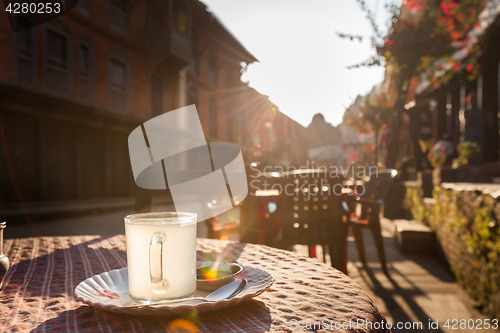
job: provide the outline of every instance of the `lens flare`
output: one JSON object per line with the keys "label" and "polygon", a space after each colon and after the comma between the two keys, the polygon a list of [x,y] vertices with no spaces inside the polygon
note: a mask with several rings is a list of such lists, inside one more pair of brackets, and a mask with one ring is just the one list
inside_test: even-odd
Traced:
{"label": "lens flare", "polygon": [[204,278],[207,279],[213,279],[217,278],[217,274],[216,271],[210,268],[207,268],[207,270],[204,270]]}
{"label": "lens flare", "polygon": [[[205,279],[209,281],[221,278],[231,274],[231,271],[224,267],[220,267],[219,262],[215,262],[213,266],[202,267],[198,269],[198,279]],[[212,281],[210,282],[214,282],[216,281]]]}
{"label": "lens flare", "polygon": [[168,324],[167,328],[167,332],[182,333],[195,333],[199,332],[199,331],[196,325],[189,321],[184,319],[175,319]]}

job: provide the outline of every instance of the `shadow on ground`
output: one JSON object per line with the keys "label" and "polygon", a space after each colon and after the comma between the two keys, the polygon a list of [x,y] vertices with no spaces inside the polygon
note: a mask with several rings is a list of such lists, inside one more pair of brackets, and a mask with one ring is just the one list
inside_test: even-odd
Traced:
{"label": "shadow on ground", "polygon": [[[363,235],[367,259],[367,267],[363,266],[359,260],[352,236],[348,241],[349,274],[370,296],[379,309],[393,325],[393,332],[455,332],[458,331],[445,327],[447,320],[458,319],[474,319],[486,318],[475,308],[473,302],[466,293],[455,281],[447,266],[437,259],[437,255],[404,255],[398,250],[395,238],[395,229],[391,220],[384,219],[382,222],[385,248],[389,265],[389,276],[385,275],[382,271],[373,241],[368,231]],[[498,332],[495,330],[476,330],[460,329],[460,332]],[[438,322],[438,327],[435,328],[435,324],[430,324]],[[403,327],[396,327],[396,325],[403,325]]]}

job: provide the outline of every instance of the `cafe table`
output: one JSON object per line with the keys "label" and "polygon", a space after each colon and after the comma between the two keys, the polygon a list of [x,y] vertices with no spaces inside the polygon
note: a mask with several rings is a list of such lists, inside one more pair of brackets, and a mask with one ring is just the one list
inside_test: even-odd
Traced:
{"label": "cafe table", "polygon": [[349,332],[388,332],[386,320],[364,291],[347,276],[315,259],[307,258],[291,252],[266,246],[200,238],[197,242],[198,260],[209,261],[218,255],[221,259],[262,269],[273,275],[274,283],[268,290],[253,299],[219,310],[200,313],[193,312],[175,316],[134,316],[109,312],[91,307],[75,299],[74,292],[75,286],[87,278],[100,273],[126,266],[126,248],[124,235],[108,236],[88,236],[75,236],[5,239],[4,250],[12,263],[0,293],[0,332],[17,331],[48,332],[129,332],[163,332],[183,328],[180,332],[198,331],[203,332],[322,331]]}

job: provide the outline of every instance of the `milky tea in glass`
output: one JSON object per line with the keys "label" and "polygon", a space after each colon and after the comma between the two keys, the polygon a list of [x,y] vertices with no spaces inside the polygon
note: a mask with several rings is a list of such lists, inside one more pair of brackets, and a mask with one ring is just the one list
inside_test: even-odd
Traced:
{"label": "milky tea in glass", "polygon": [[125,217],[129,289],[129,294],[132,300],[142,303],[151,303],[167,299],[174,299],[192,295],[196,289],[196,225],[197,215],[193,213],[166,213],[155,213],[133,214]]}

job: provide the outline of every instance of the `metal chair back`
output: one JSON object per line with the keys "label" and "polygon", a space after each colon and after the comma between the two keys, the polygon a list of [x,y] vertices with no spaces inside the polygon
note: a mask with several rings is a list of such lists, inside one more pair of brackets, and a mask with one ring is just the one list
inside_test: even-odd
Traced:
{"label": "metal chair back", "polygon": [[327,170],[319,169],[310,169],[306,170],[297,170],[293,172],[283,173],[281,180],[282,192],[278,204],[278,208],[283,221],[283,233],[282,238],[284,246],[290,246],[295,244],[314,245],[324,245],[332,242],[332,235],[335,231],[335,224],[336,218],[341,222],[342,210],[340,209],[341,201],[342,177],[333,177],[329,175]]}

